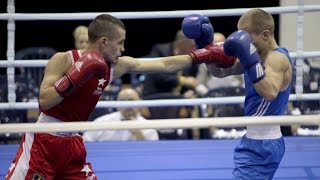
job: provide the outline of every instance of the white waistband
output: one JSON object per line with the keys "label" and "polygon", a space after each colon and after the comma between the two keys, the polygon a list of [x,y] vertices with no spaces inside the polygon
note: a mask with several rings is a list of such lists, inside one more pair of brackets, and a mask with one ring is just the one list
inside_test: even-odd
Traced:
{"label": "white waistband", "polygon": [[281,137],[282,137],[281,128],[280,130],[280,125],[249,125],[251,126],[247,126],[246,138],[247,137],[251,139],[277,139]]}
{"label": "white waistband", "polygon": [[[41,112],[36,123],[63,123],[65,122],[61,120],[47,115]],[[75,136],[79,134],[75,132],[74,132],[49,132],[47,133],[55,136],[59,136],[66,137]]]}

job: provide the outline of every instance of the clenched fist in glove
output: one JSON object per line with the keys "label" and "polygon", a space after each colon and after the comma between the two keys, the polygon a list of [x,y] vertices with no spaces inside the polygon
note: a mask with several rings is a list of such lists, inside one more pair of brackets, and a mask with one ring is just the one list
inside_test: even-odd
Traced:
{"label": "clenched fist in glove", "polygon": [[192,58],[194,63],[201,63],[214,64],[218,67],[225,68],[231,67],[235,62],[236,61],[236,57],[231,56],[227,56],[224,52],[223,47],[223,43],[219,43],[215,44],[211,44],[207,46],[204,48],[195,50],[190,53],[190,55]]}
{"label": "clenched fist in glove", "polygon": [[182,30],[185,36],[190,39],[194,39],[197,50],[199,48],[203,48],[208,45],[213,43],[213,35],[214,31],[213,26],[212,26],[208,17],[203,15],[197,14],[192,14],[185,17],[182,23]]}
{"label": "clenched fist in glove", "polygon": [[265,74],[262,66],[260,62],[260,57],[255,46],[252,44],[252,40],[250,35],[245,31],[241,30],[240,30],[233,32],[226,40],[224,46],[225,52],[227,55],[234,56],[238,57],[243,68],[246,72],[250,78],[253,83],[255,83],[261,80],[265,77]]}
{"label": "clenched fist in glove", "polygon": [[105,77],[107,73],[108,67],[104,59],[98,52],[90,51],[84,54],[79,60],[74,63],[68,73],[55,83],[55,88],[59,94],[63,97],[69,96],[71,94],[80,87],[82,87],[88,80],[94,76],[95,76],[99,79]]}

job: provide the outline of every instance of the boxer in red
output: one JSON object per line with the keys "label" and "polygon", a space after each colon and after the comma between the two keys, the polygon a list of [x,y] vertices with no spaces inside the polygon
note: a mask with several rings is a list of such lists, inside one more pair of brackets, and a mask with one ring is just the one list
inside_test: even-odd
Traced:
{"label": "boxer in red", "polygon": [[[126,73],[135,72],[149,72],[164,73],[177,71],[190,66],[195,63],[202,63],[206,62],[222,64],[226,61],[234,60],[236,58],[225,56],[221,46],[213,45],[209,45],[201,49],[196,50],[186,55],[165,57],[155,61],[142,61],[133,57],[121,56],[124,51],[124,46],[126,31],[125,26],[122,21],[108,14],[103,14],[98,16],[90,23],[88,33],[89,38],[87,46],[83,49],[57,53],[51,58],[47,64],[44,77],[40,87],[39,100],[39,104],[40,114],[37,123],[56,123],[86,121],[96,105],[104,88],[114,79],[116,79]],[[90,163],[86,162],[86,152],[82,137],[76,133],[70,132],[58,132],[56,133],[26,133],[21,141],[18,151],[7,173],[6,179],[18,180],[27,179],[47,180],[56,179],[97,179]]]}

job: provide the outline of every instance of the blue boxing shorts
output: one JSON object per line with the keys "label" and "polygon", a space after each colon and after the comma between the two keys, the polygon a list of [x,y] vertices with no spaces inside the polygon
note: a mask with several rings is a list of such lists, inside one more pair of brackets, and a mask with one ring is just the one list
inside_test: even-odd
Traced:
{"label": "blue boxing shorts", "polygon": [[246,138],[248,137],[244,136],[240,139],[240,143],[236,147],[234,151],[234,158],[235,168],[233,172],[235,179],[248,179],[253,180],[251,179],[260,180],[271,180],[273,177],[280,163],[285,151],[285,146],[284,141],[282,137],[275,139],[265,139],[263,140]]}

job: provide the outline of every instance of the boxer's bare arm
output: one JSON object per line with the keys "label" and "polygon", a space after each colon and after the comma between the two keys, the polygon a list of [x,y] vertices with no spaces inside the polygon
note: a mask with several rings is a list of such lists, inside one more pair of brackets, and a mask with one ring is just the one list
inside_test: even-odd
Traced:
{"label": "boxer's bare arm", "polygon": [[260,81],[254,84],[254,86],[256,90],[261,96],[270,101],[274,100],[277,96],[279,92],[285,90],[289,85],[291,81],[291,74],[292,72],[289,60],[285,54],[278,52],[272,52],[265,61],[264,65],[266,77]]}
{"label": "boxer's bare arm", "polygon": [[176,72],[183,69],[191,66],[192,62],[191,56],[189,55],[180,55],[178,56],[173,56],[165,57],[155,60],[148,61],[142,60],[137,59],[139,58],[134,58],[126,56],[120,57],[118,62],[115,66],[114,75],[114,79],[116,79],[123,75],[123,74],[131,72],[142,72],[157,73],[161,72],[165,73]]}
{"label": "boxer's bare arm", "polygon": [[63,99],[57,92],[54,86],[57,81],[63,77],[71,65],[71,61],[70,57],[68,53],[57,53],[50,59],[46,67],[45,74],[40,87],[39,98],[39,103],[42,109],[46,110],[60,103]]}

